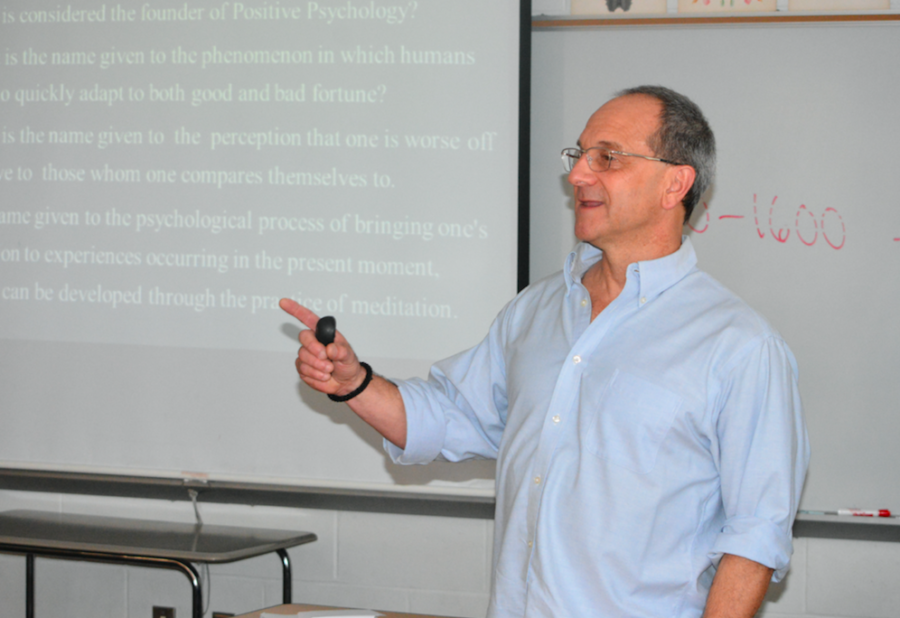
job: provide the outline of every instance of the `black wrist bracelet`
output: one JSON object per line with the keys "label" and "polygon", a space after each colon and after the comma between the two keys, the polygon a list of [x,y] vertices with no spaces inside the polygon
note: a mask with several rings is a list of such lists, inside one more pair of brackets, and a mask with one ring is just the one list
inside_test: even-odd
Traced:
{"label": "black wrist bracelet", "polygon": [[366,374],[364,380],[358,388],[348,394],[340,396],[331,394],[328,394],[328,398],[336,402],[345,402],[361,394],[367,387],[371,381],[373,376],[373,371],[370,365],[364,362],[360,362],[360,364],[365,370]]}

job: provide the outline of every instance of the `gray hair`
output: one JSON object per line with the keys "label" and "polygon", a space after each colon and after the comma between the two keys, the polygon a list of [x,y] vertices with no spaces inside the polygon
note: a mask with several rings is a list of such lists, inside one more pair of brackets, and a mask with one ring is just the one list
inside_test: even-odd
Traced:
{"label": "gray hair", "polygon": [[648,145],[654,150],[655,156],[688,165],[694,168],[696,175],[693,185],[683,199],[685,210],[685,222],[689,219],[694,208],[711,183],[715,173],[715,140],[712,130],[699,107],[687,97],[665,87],[644,85],[620,91],[616,96],[645,95],[657,99],[663,107],[660,119],[660,128],[648,139]]}

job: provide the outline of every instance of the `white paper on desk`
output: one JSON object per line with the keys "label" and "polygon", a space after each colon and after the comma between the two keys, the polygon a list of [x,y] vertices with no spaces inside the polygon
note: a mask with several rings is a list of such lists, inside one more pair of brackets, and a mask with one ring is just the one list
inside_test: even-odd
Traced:
{"label": "white paper on desk", "polygon": [[259,615],[259,618],[285,618],[285,616],[297,616],[297,618],[358,618],[362,617],[371,618],[375,616],[384,616],[384,614],[380,614],[367,609],[319,609],[307,612],[298,612],[295,614],[271,614],[264,612]]}

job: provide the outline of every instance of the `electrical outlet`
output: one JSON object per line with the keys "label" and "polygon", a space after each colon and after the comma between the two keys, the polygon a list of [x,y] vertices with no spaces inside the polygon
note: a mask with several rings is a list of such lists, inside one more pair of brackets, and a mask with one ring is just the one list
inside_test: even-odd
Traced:
{"label": "electrical outlet", "polygon": [[153,606],[152,611],[152,618],[175,618],[175,608],[169,607]]}

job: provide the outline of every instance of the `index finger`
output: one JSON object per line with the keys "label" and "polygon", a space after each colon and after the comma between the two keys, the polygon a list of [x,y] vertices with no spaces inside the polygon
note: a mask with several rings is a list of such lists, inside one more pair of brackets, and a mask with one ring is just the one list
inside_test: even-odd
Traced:
{"label": "index finger", "polygon": [[318,316],[310,310],[291,299],[283,298],[279,302],[280,308],[297,319],[310,329],[314,330],[319,320]]}

